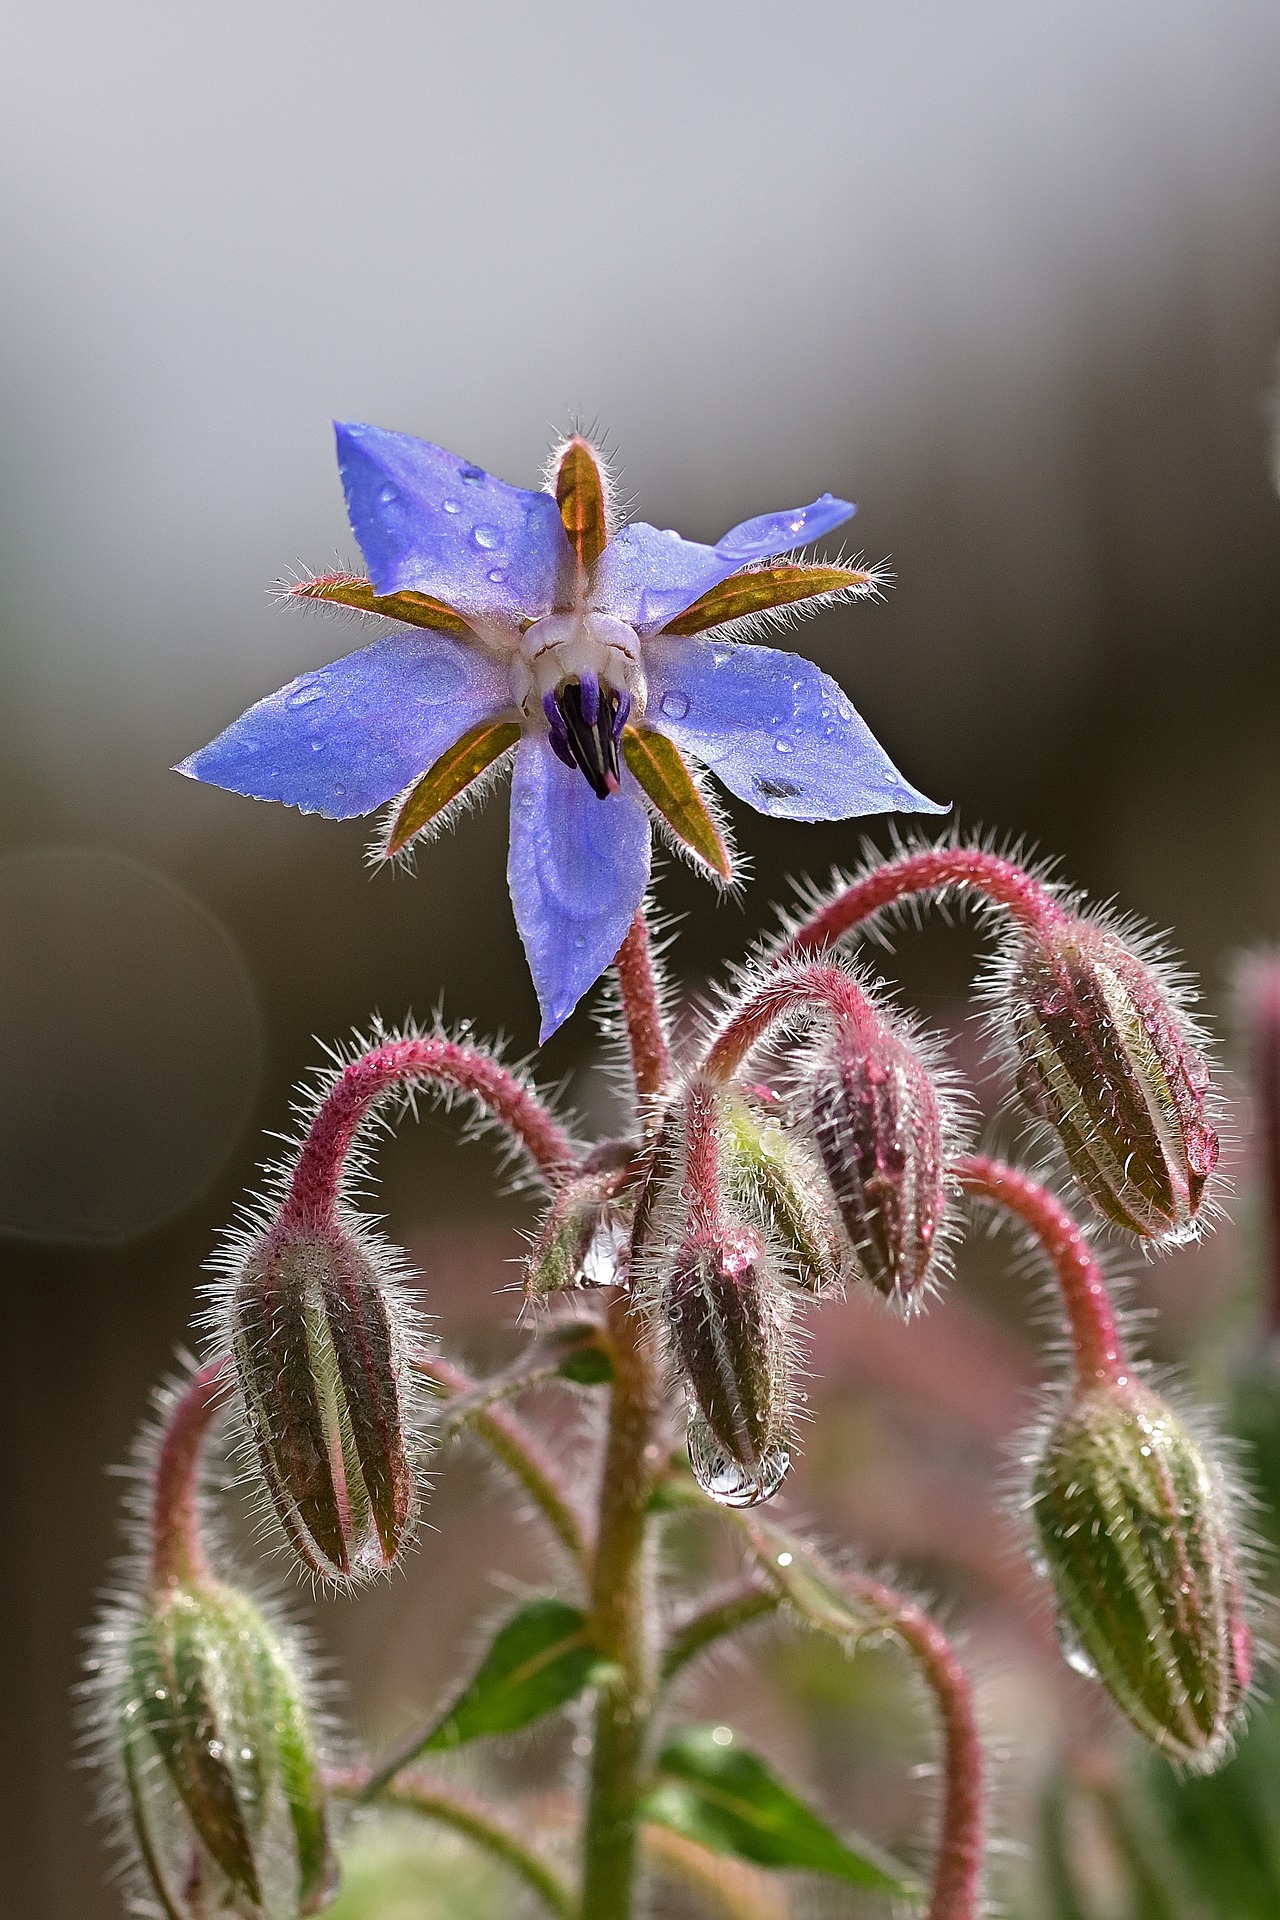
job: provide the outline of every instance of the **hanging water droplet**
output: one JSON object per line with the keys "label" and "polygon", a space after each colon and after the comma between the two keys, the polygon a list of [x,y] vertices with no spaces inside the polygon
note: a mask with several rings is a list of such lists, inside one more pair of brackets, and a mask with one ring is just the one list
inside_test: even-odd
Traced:
{"label": "hanging water droplet", "polygon": [[288,708],[293,709],[301,708],[324,699],[323,689],[313,685],[305,684],[287,695],[285,703]]}
{"label": "hanging water droplet", "polygon": [[790,1462],[789,1451],[780,1447],[758,1460],[753,1468],[746,1467],[730,1456],[718,1441],[701,1412],[695,1408],[690,1412],[687,1435],[688,1454],[693,1475],[704,1491],[721,1505],[736,1508],[752,1506],[768,1499],[776,1492],[788,1470]]}
{"label": "hanging water droplet", "polygon": [[312,752],[319,752],[323,750],[325,743],[322,737],[313,737],[309,743]]}
{"label": "hanging water droplet", "polygon": [[1095,1680],[1099,1678],[1098,1669],[1078,1638],[1073,1627],[1061,1615],[1056,1622],[1056,1634],[1064,1660],[1073,1671],[1085,1679]]}
{"label": "hanging water droplet", "polygon": [[491,550],[502,544],[502,533],[500,529],[487,525],[479,525],[474,528],[472,537],[476,545],[485,550]]}
{"label": "hanging water droplet", "polygon": [[688,715],[690,704],[689,699],[684,693],[676,689],[672,689],[663,693],[659,702],[659,711],[668,718],[678,721]]}

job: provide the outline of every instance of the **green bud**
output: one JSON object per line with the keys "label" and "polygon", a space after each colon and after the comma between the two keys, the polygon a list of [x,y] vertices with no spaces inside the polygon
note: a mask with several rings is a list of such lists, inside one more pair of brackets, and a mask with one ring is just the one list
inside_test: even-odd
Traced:
{"label": "green bud", "polygon": [[218,1582],[174,1586],[148,1597],[135,1616],[123,1650],[115,1712],[127,1802],[138,1852],[149,1883],[169,1920],[199,1920],[225,1910],[252,1920],[288,1920],[320,1910],[335,1887],[323,1785],[302,1682],[280,1637],[246,1596]]}
{"label": "green bud", "polygon": [[735,1214],[760,1230],[799,1284],[816,1293],[838,1282],[842,1272],[842,1236],[823,1197],[823,1181],[801,1145],[758,1097],[727,1089],[721,1098],[721,1166],[725,1192]]}
{"label": "green bud", "polygon": [[1252,1652],[1231,1525],[1231,1499],[1220,1470],[1208,1460],[1167,1404],[1145,1385],[1123,1377],[1077,1393],[1053,1428],[1036,1471],[1031,1503],[1040,1547],[1056,1590],[1063,1647],[1073,1668],[1099,1680],[1140,1733],[1171,1756],[1207,1772],[1224,1759],[1250,1677]]}

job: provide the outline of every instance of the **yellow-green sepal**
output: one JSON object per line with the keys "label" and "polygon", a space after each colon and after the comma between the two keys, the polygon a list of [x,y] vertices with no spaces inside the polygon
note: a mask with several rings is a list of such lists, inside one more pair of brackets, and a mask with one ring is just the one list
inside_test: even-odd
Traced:
{"label": "yellow-green sepal", "polygon": [[387,839],[384,852],[389,856],[401,851],[414,836],[433,823],[465,789],[517,743],[521,731],[517,722],[486,720],[471,728],[418,780],[399,808]]}
{"label": "yellow-green sepal", "polygon": [[809,599],[843,593],[872,593],[877,579],[871,572],[846,566],[814,564],[782,563],[736,574],[714,586],[666,626],[665,633],[685,637],[723,623]]}
{"label": "yellow-green sepal", "polygon": [[622,746],[628,767],[673,834],[700,864],[725,885],[733,878],[732,858],[724,837],[679,750],[666,736],[646,728],[626,727]]}
{"label": "yellow-green sepal", "polygon": [[376,614],[469,641],[475,637],[470,626],[453,608],[431,596],[410,590],[387,595],[378,595],[369,580],[359,576],[336,573],[299,582],[288,590],[287,598],[318,601],[346,606],[362,612]]}

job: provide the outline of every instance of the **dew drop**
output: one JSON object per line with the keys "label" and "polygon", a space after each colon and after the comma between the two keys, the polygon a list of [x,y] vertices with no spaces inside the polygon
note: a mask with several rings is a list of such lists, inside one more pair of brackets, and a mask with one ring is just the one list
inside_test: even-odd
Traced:
{"label": "dew drop", "polygon": [[310,742],[310,748],[313,753],[322,751],[325,744],[323,738],[315,737]]}
{"label": "dew drop", "polygon": [[505,580],[506,576],[505,568],[496,568],[489,571],[486,578],[493,584],[500,584]]}
{"label": "dew drop", "polygon": [[459,468],[459,478],[465,482],[475,484],[484,480],[484,470],[469,464]]}
{"label": "dew drop", "polygon": [[1096,1680],[1100,1677],[1097,1668],[1079,1640],[1073,1628],[1060,1617],[1056,1625],[1057,1638],[1064,1660],[1073,1671],[1085,1679]]}
{"label": "dew drop", "polygon": [[286,706],[291,709],[298,709],[317,702],[325,697],[322,689],[313,685],[303,685],[288,695],[285,702]]}
{"label": "dew drop", "polygon": [[689,1417],[687,1441],[691,1468],[698,1483],[707,1494],[721,1505],[734,1508],[753,1506],[768,1499],[776,1492],[788,1470],[790,1462],[788,1451],[783,1447],[774,1448],[751,1467],[744,1466],[726,1453],[700,1412],[694,1408]]}
{"label": "dew drop", "polygon": [[379,502],[384,505],[390,505],[396,502],[400,497],[398,488],[390,483],[386,483],[379,489],[378,496]]}
{"label": "dew drop", "polygon": [[779,736],[774,743],[774,748],[777,753],[784,754],[791,754],[794,750],[794,743],[782,736]]}
{"label": "dew drop", "polygon": [[680,690],[672,689],[663,693],[659,702],[659,709],[667,718],[678,721],[688,715],[690,704],[688,697]]}
{"label": "dew drop", "polygon": [[459,502],[449,498],[445,498],[442,503],[442,509],[446,514],[456,515],[462,510]]}
{"label": "dew drop", "polygon": [[854,717],[853,708],[847,701],[841,701],[838,705],[837,710],[841,719],[848,721]]}
{"label": "dew drop", "polygon": [[479,525],[474,528],[472,537],[476,545],[485,550],[493,550],[502,544],[502,534],[500,529],[487,525]]}
{"label": "dew drop", "polygon": [[333,794],[340,797],[345,796],[347,790],[345,785],[340,783],[335,782],[332,789]]}

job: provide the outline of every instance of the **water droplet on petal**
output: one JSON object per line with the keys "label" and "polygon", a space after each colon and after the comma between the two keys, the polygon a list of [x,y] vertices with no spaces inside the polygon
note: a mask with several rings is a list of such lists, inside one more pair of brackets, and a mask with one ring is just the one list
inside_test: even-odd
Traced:
{"label": "water droplet on petal", "polygon": [[314,737],[310,742],[311,751],[316,752],[323,750],[325,743],[322,737]]}
{"label": "water droplet on petal", "polygon": [[850,704],[845,701],[841,701],[838,705],[838,712],[841,719],[848,721],[854,717],[854,713]]}
{"label": "water droplet on petal", "polygon": [[775,752],[782,754],[791,754],[794,750],[794,743],[781,735],[774,742]]}
{"label": "water droplet on petal", "polygon": [[494,584],[499,584],[504,581],[506,577],[506,569],[498,568],[489,571],[487,575],[488,580]]}
{"label": "water droplet on petal", "polygon": [[291,709],[301,708],[324,699],[324,690],[313,685],[304,684],[286,696],[285,705]]}
{"label": "water droplet on petal", "polygon": [[688,715],[690,704],[688,697],[680,690],[672,689],[663,693],[659,702],[659,711],[668,718],[677,721]]}
{"label": "water droplet on petal", "polygon": [[332,789],[335,796],[345,796],[347,790],[345,785],[340,783],[335,782]]}
{"label": "water droplet on petal", "polygon": [[500,529],[487,525],[479,525],[474,528],[472,537],[476,545],[485,550],[491,550],[502,544],[502,533]]}
{"label": "water droplet on petal", "polygon": [[459,502],[449,498],[445,498],[442,503],[442,509],[446,514],[456,515],[462,510]]}
{"label": "water droplet on petal", "polygon": [[399,499],[399,491],[396,486],[388,482],[380,488],[377,496],[380,503],[384,505],[391,505]]}

